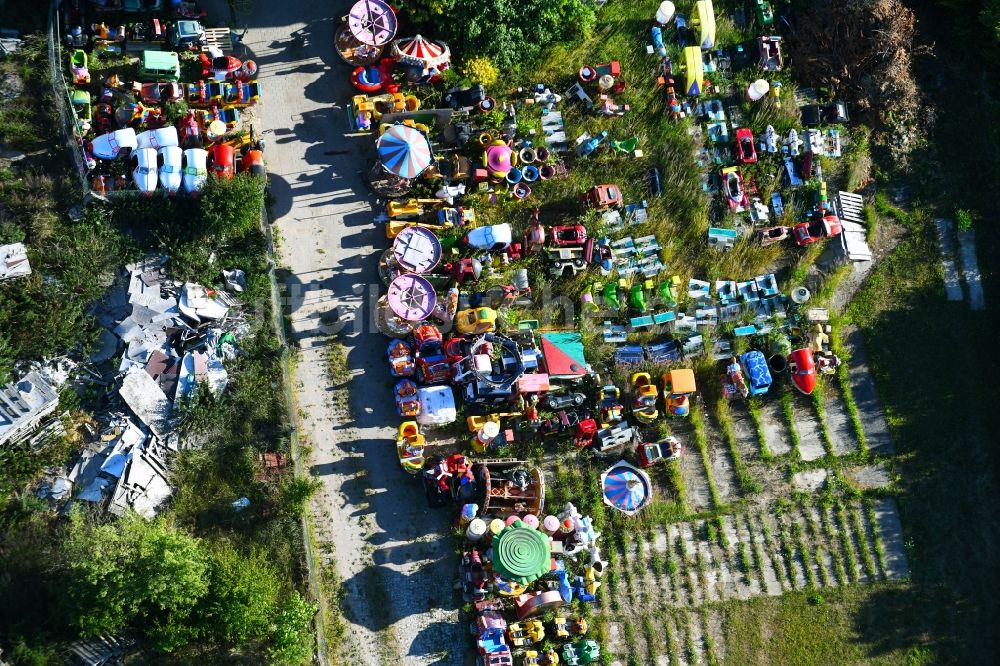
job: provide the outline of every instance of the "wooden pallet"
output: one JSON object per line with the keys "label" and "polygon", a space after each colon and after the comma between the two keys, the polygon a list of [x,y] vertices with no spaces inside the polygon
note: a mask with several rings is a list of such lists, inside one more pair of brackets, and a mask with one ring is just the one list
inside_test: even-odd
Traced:
{"label": "wooden pallet", "polygon": [[210,28],[205,30],[205,36],[201,51],[206,52],[213,47],[220,49],[224,53],[230,53],[233,49],[231,28]]}

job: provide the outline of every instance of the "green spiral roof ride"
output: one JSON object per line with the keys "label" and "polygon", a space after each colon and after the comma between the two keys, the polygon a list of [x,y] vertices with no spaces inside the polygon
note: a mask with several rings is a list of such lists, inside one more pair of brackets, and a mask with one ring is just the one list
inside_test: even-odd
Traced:
{"label": "green spiral roof ride", "polygon": [[528,584],[549,572],[551,564],[548,537],[543,533],[528,526],[520,520],[515,522],[494,536],[492,544],[493,550],[493,569],[504,579],[522,584]]}

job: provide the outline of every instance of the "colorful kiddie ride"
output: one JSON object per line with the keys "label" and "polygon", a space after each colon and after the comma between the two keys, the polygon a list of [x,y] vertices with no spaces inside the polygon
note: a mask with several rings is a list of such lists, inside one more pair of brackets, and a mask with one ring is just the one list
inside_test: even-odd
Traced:
{"label": "colorful kiddie ride", "polygon": [[235,169],[235,151],[231,145],[218,143],[211,146],[209,150],[209,162],[211,171],[216,177],[230,179],[233,177]]}
{"label": "colorful kiddie ride", "polygon": [[[463,553],[459,570],[463,593],[463,599],[468,603],[482,602],[490,591],[490,577],[480,552],[475,549]],[[475,627],[473,633],[479,633]],[[505,623],[501,617],[501,622]]]}
{"label": "colorful kiddie ride", "polygon": [[600,390],[597,404],[602,427],[606,428],[615,423],[622,421],[624,417],[624,409],[620,402],[620,391],[616,385],[608,384],[603,386]]}
{"label": "colorful kiddie ride", "polygon": [[782,242],[790,237],[791,228],[784,226],[775,226],[760,230],[759,235],[760,243],[761,247],[767,247],[774,244]]}
{"label": "colorful kiddie ride", "polygon": [[195,193],[201,190],[208,177],[207,161],[208,157],[208,152],[200,148],[191,148],[183,151],[182,164],[182,182],[185,190],[189,193]]}
{"label": "colorful kiddie ride", "polygon": [[208,52],[199,54],[199,59],[202,68],[200,76],[204,79],[212,79],[216,81],[237,81],[248,82],[255,79],[258,69],[256,63],[252,60],[242,61],[236,57],[223,55],[220,50],[210,47]]}
{"label": "colorful kiddie ride", "polygon": [[408,377],[413,375],[415,371],[415,366],[412,349],[406,341],[399,339],[393,339],[389,344],[387,348],[387,355],[392,376],[397,377]]}
{"label": "colorful kiddie ride", "polygon": [[132,152],[130,160],[134,182],[138,190],[146,194],[152,194],[155,190],[158,182],[157,165],[157,153],[155,149],[151,148],[141,148]]}
{"label": "colorful kiddie ride", "polygon": [[652,443],[648,442],[640,443],[637,447],[636,451],[639,457],[640,467],[647,468],[661,462],[667,462],[679,458],[682,452],[682,446],[676,438],[671,436]]}
{"label": "colorful kiddie ride", "polygon": [[394,388],[394,394],[398,414],[402,417],[415,417],[419,415],[420,411],[420,404],[417,395],[417,385],[412,380],[404,378],[397,382]]}
{"label": "colorful kiddie ride", "polygon": [[741,164],[751,164],[757,162],[757,157],[756,148],[753,135],[751,130],[747,128],[739,128],[735,134],[735,143],[736,161]]}
{"label": "colorful kiddie ride", "polygon": [[721,169],[721,175],[724,191],[729,208],[739,211],[749,205],[749,200],[744,188],[744,183],[741,171],[738,166],[732,166]]}
{"label": "colorful kiddie ride", "polygon": [[649,373],[643,372],[638,372],[633,374],[630,381],[632,400],[632,413],[636,420],[643,424],[650,424],[658,417],[659,413],[657,408],[658,394],[658,389],[652,382]]}
{"label": "colorful kiddie ride", "polygon": [[413,345],[417,376],[423,383],[428,384],[447,383],[451,377],[451,369],[444,349],[441,332],[433,324],[423,324],[413,330]]}
{"label": "colorful kiddie ride", "polygon": [[792,228],[792,234],[798,246],[803,247],[819,241],[825,238],[830,238],[839,235],[842,231],[842,225],[839,219],[836,215],[828,214],[819,219],[814,220],[797,224]]}
{"label": "colorful kiddie ride", "polygon": [[201,80],[196,83],[186,84],[186,92],[185,97],[189,107],[206,109],[216,105],[223,105],[237,107],[246,107],[254,105],[259,101],[261,93],[259,82],[255,80],[247,81],[233,81]]}
{"label": "colorful kiddie ride", "polygon": [[751,397],[766,394],[773,380],[764,354],[755,350],[739,355],[739,364],[747,381],[748,395]]}
{"label": "colorful kiddie ride", "polygon": [[420,107],[420,101],[416,96],[403,94],[398,92],[387,92],[380,95],[355,95],[352,99],[352,106],[351,119],[355,129],[359,131],[369,131],[373,129],[374,123],[380,120],[384,114],[418,111]]}
{"label": "colorful kiddie ride", "polygon": [[414,421],[405,421],[399,426],[396,444],[397,452],[400,464],[404,471],[412,475],[420,474],[424,463],[424,447],[425,441],[424,436],[420,433],[418,424]]}
{"label": "colorful kiddie ride", "polygon": [[787,358],[789,373],[793,384],[797,390],[806,395],[810,395],[815,390],[817,375],[813,352],[807,348],[800,348],[791,352]]}
{"label": "colorful kiddie ride", "polygon": [[75,49],[70,56],[70,75],[74,85],[81,86],[90,85],[91,79],[88,67],[88,57],[86,52],[81,49]]}
{"label": "colorful kiddie ride", "polygon": [[726,365],[725,370],[725,374],[722,379],[722,388],[723,396],[728,399],[745,398],[749,396],[749,388],[745,380],[741,366],[735,355]]}
{"label": "colorful kiddie ride", "polygon": [[351,75],[352,86],[366,93],[374,93],[384,90],[388,92],[398,92],[399,86],[393,82],[392,74],[396,61],[390,58],[383,58],[378,65],[360,66],[354,69]]}
{"label": "colorful kiddie ride", "polygon": [[590,209],[599,211],[606,210],[610,208],[617,208],[622,206],[622,196],[620,188],[614,184],[602,184],[594,186],[579,196],[581,207],[585,210]]}
{"label": "colorful kiddie ride", "polygon": [[576,643],[568,643],[563,648],[563,662],[568,666],[577,666],[594,663],[600,661],[600,645],[594,641],[589,640],[582,640]]}
{"label": "colorful kiddie ride", "polygon": [[174,146],[169,146],[158,149],[158,175],[160,186],[170,194],[174,194],[180,189],[182,182],[182,156],[183,152],[180,147]]}
{"label": "colorful kiddie ride", "polygon": [[524,647],[541,642],[545,637],[544,624],[539,620],[533,619],[523,623],[513,623],[508,626],[507,633],[509,642],[511,646],[517,648]]}
{"label": "colorful kiddie ride", "polygon": [[175,102],[183,98],[183,90],[180,84],[175,82],[147,83],[134,82],[132,90],[133,94],[144,104],[155,105],[159,105],[170,102]]}
{"label": "colorful kiddie ride", "polygon": [[697,389],[694,371],[690,369],[674,369],[662,375],[665,398],[665,405],[667,413],[671,415],[684,417],[690,415],[690,397]]}
{"label": "colorful kiddie ride", "polygon": [[266,168],[263,151],[264,147],[264,142],[257,138],[256,134],[252,125],[251,126],[247,143],[240,146],[239,173],[248,173],[262,178],[266,178]]}
{"label": "colorful kiddie ride", "polygon": [[494,331],[496,328],[496,322],[498,314],[496,310],[486,307],[480,307],[460,311],[456,314],[455,321],[459,333],[465,335],[476,335]]}

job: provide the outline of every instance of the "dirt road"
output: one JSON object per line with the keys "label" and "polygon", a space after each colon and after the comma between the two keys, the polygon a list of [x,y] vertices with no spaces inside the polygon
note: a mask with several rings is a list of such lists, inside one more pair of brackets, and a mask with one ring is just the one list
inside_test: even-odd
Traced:
{"label": "dirt road", "polygon": [[[462,664],[462,641],[452,587],[457,565],[445,537],[449,513],[428,511],[418,482],[400,471],[393,445],[396,417],[384,354],[386,339],[368,326],[368,298],[377,296],[377,260],[386,240],[373,223],[373,202],[361,176],[373,154],[371,138],[345,136],[348,121],[343,107],[350,97],[349,70],[336,56],[332,42],[337,18],[347,12],[348,2],[321,3],[288,0],[275,3],[258,3],[236,21],[249,28],[244,43],[259,66],[263,102],[257,111],[263,128],[273,129],[266,150],[273,200],[272,217],[279,240],[279,264],[287,269],[284,291],[294,344],[298,347],[294,386],[303,441],[312,447],[312,473],[323,482],[313,508],[318,542],[332,543],[336,567],[346,591],[343,606],[348,628],[341,656],[334,663],[371,664]],[[335,334],[345,347],[353,376],[348,385],[349,410],[337,401],[326,372],[326,348]],[[229,15],[224,2],[213,1],[207,9],[217,17]]]}

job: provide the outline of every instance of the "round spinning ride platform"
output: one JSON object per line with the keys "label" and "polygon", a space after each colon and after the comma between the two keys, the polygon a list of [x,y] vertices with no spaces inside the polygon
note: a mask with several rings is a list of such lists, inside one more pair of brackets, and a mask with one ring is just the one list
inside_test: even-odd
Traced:
{"label": "round spinning ride platform", "polygon": [[386,45],[390,43],[395,36],[398,25],[395,13],[389,5],[381,0],[361,0],[354,4],[335,34],[335,45],[338,55],[347,63],[354,66],[362,66],[376,63],[382,55]]}
{"label": "round spinning ride platform", "polygon": [[405,273],[393,279],[388,288],[387,299],[390,308],[396,316],[408,322],[416,323],[424,320],[430,316],[434,310],[437,299],[433,286],[424,278],[411,273]]}
{"label": "round spinning ride platform", "polygon": [[392,261],[405,272],[419,274],[427,273],[434,269],[440,261],[443,252],[441,242],[431,230],[422,227],[412,226],[403,229],[396,237],[391,248],[392,254]]}

